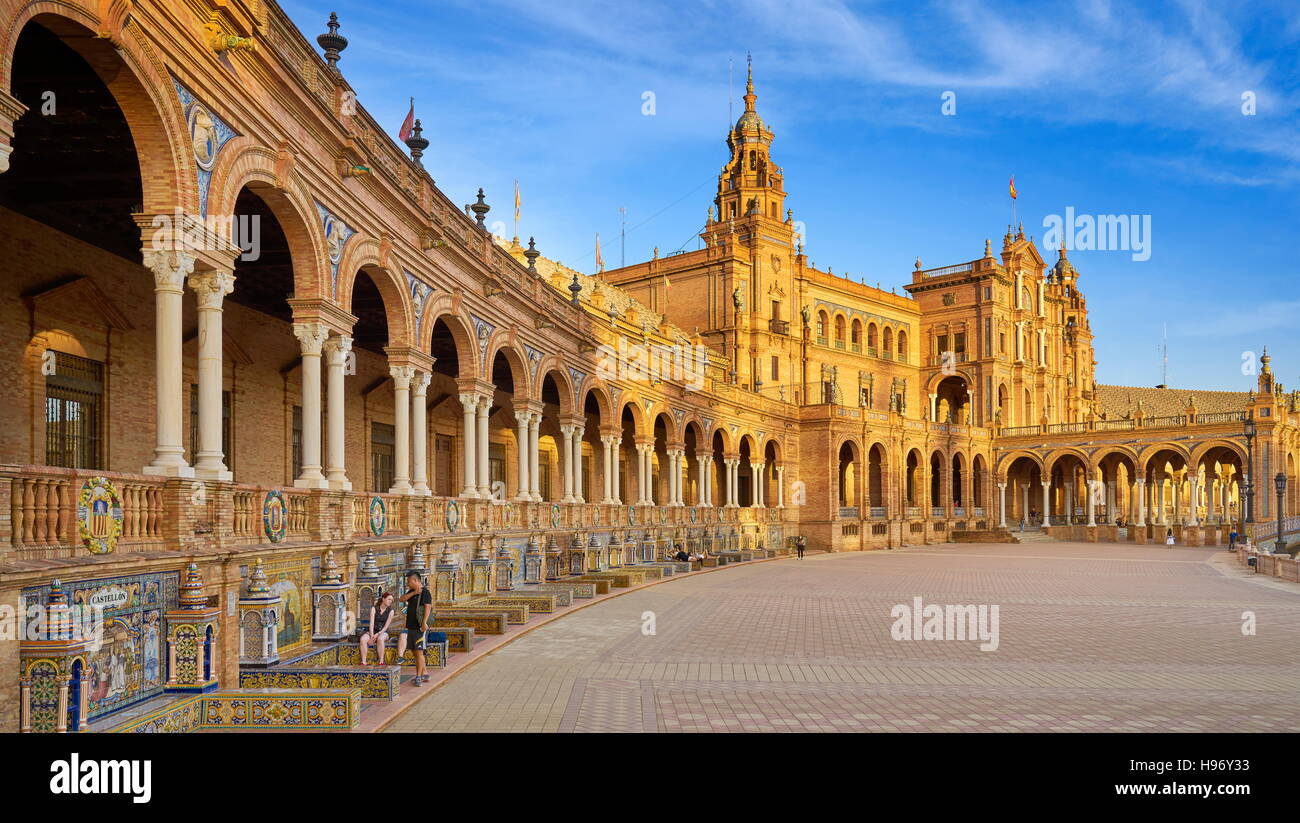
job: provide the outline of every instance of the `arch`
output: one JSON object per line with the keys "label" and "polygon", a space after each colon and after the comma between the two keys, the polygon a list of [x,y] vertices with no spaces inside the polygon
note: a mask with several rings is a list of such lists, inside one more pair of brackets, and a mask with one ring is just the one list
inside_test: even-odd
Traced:
{"label": "arch", "polygon": [[817,317],[816,337],[823,342],[827,339],[829,332],[829,318],[826,310],[819,310]]}
{"label": "arch", "polygon": [[[540,387],[535,393],[532,388],[528,365],[525,358],[516,347],[511,334],[499,332],[488,343],[484,361],[489,371],[485,376],[488,380],[492,379],[491,372],[499,355],[504,359],[510,370],[516,402],[532,397],[540,400]],[[560,407],[565,408],[566,397],[573,398],[571,383],[566,379],[560,389],[561,398]],[[571,410],[572,399],[567,401]]]}
{"label": "arch", "polygon": [[884,508],[887,504],[884,481],[888,470],[888,450],[882,442],[876,441],[871,444],[868,450],[867,489],[866,501],[868,506],[875,509]]}
{"label": "arch", "polygon": [[599,416],[602,426],[611,427],[616,423],[613,413],[613,401],[608,389],[604,384],[595,380],[586,382],[580,389],[580,400],[577,408],[585,410],[588,398],[594,398],[599,411]]}
{"label": "arch", "polygon": [[1207,455],[1218,449],[1225,449],[1230,451],[1238,457],[1243,466],[1248,462],[1248,455],[1246,450],[1241,444],[1229,439],[1215,439],[1197,445],[1192,450],[1189,463],[1193,465],[1199,465]]}
{"label": "arch", "polygon": [[[554,365],[545,364],[538,368],[536,388],[532,396],[534,400],[545,405],[547,402],[545,389],[548,379],[554,384],[557,395],[556,399],[560,417],[567,417],[577,414],[578,410],[575,406],[575,394],[572,381],[567,371]],[[522,385],[527,386],[527,366],[514,348],[504,346],[496,350],[505,354],[509,363],[513,357],[515,362],[510,366],[517,382],[520,368],[525,376],[525,381]],[[517,393],[521,384],[516,382]]]}
{"label": "arch", "polygon": [[905,330],[899,329],[897,336],[897,345],[896,360],[903,363],[908,363],[908,336]]}
{"label": "arch", "polygon": [[867,329],[867,345],[869,350],[874,351],[878,350],[878,339],[879,335],[878,328],[875,322],[869,322]]}
{"label": "arch", "polygon": [[[184,113],[167,69],[149,48],[140,25],[128,26],[129,4],[97,4],[112,11],[112,17],[106,20],[68,2],[37,0],[16,11],[4,36],[0,56],[0,78],[4,78],[3,91],[12,93],[14,53],[23,34],[32,23],[43,26],[83,57],[107,88],[127,122],[133,140],[142,183],[142,211],[146,214],[172,214],[177,207],[189,214],[199,214],[198,181]],[[112,70],[124,65],[126,72]]]}
{"label": "arch", "polygon": [[1004,477],[1016,461],[1021,458],[1027,459],[1039,470],[1040,474],[1044,474],[1046,470],[1045,462],[1037,453],[1027,449],[1017,449],[998,456],[995,468],[996,474],[1000,477]]}
{"label": "arch", "polygon": [[1078,460],[1086,471],[1090,472],[1095,470],[1095,465],[1090,457],[1080,449],[1072,447],[1065,447],[1050,451],[1044,461],[1049,471],[1053,473],[1062,460],[1071,457]]}
{"label": "arch", "polygon": [[638,398],[633,397],[622,400],[617,419],[621,421],[630,409],[632,420],[634,437],[643,438],[649,436],[653,433],[647,430],[647,415]]}
{"label": "arch", "polygon": [[883,326],[881,351],[882,355],[888,356],[893,350],[894,334],[893,330],[889,325]]}
{"label": "arch", "polygon": [[480,375],[479,351],[471,320],[458,307],[458,300],[449,294],[441,294],[430,299],[423,316],[418,322],[420,334],[416,342],[418,350],[436,355],[433,349],[434,330],[440,321],[447,330],[452,338],[459,367],[459,379],[475,379]]}
{"label": "arch", "polygon": [[732,454],[738,449],[737,445],[733,444],[733,438],[726,426],[717,423],[708,434],[708,442],[712,444],[720,437],[723,454]]}
{"label": "arch", "polygon": [[1191,454],[1184,446],[1166,442],[1147,446],[1140,451],[1139,456],[1144,472],[1152,459],[1162,452],[1169,452],[1182,461],[1183,465],[1188,465],[1191,461]]}
{"label": "arch", "polygon": [[[413,340],[411,325],[411,308],[409,293],[391,271],[378,265],[377,256],[368,253],[358,256],[356,267],[341,268],[339,298],[339,305],[355,315],[353,295],[358,277],[363,272],[368,276],[378,290],[382,300],[389,333],[388,346],[410,346]],[[344,272],[350,272],[345,277]]]}
{"label": "arch", "polygon": [[855,346],[860,347],[862,343],[862,324],[859,318],[854,317],[851,324],[850,335],[850,342]]}
{"label": "arch", "polygon": [[834,315],[834,322],[835,342],[842,344],[845,342],[846,316],[841,312],[836,311]]}

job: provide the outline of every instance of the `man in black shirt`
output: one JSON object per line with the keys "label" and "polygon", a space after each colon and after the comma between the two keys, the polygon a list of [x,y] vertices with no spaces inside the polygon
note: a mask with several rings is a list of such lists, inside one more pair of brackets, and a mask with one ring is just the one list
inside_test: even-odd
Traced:
{"label": "man in black shirt", "polygon": [[399,600],[407,604],[406,621],[406,628],[416,663],[416,675],[411,683],[414,687],[428,681],[425,655],[428,624],[432,614],[432,595],[425,587],[419,572],[411,571],[407,577],[408,591]]}

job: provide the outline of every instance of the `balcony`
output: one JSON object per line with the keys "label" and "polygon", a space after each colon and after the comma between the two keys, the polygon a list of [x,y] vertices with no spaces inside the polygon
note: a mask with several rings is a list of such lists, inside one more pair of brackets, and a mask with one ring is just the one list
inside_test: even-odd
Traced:
{"label": "balcony", "polygon": [[769,330],[772,334],[789,335],[790,331],[790,325],[789,321],[774,319],[769,320]]}

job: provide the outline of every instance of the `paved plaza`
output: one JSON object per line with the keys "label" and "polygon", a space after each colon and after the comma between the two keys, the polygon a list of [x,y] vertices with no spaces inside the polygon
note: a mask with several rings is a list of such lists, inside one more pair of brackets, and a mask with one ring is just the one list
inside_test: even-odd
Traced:
{"label": "paved plaza", "polygon": [[[1060,543],[1054,544],[941,546],[886,552],[822,555],[741,566],[647,588],[592,606],[533,631],[463,672],[397,718],[386,730],[404,732],[998,731],[1300,731],[1300,587],[1257,583],[1207,549]],[[891,609],[920,597],[925,604],[999,606],[999,646],[982,652],[978,640],[893,640]],[[1243,612],[1256,615],[1256,635],[1243,636]],[[654,635],[642,633],[651,612]]]}

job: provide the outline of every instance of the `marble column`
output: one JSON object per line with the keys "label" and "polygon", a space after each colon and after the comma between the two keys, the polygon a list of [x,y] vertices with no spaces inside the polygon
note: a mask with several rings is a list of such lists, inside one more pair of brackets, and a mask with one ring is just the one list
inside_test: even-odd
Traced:
{"label": "marble column", "polygon": [[395,422],[394,469],[394,480],[390,494],[411,495],[413,490],[410,480],[410,413],[411,409],[410,390],[416,371],[413,366],[391,366],[390,371],[394,385],[394,418]]}
{"label": "marble column", "polygon": [[573,443],[574,425],[561,425],[560,429],[561,435],[561,461],[563,494],[561,502],[566,503],[571,503],[575,502],[573,487],[574,478],[573,467]]}
{"label": "marble column", "polygon": [[1043,506],[1041,516],[1043,525],[1050,525],[1050,504],[1051,500],[1050,491],[1050,482],[1042,484],[1043,500]]}
{"label": "marble column", "polygon": [[1145,477],[1139,477],[1135,482],[1137,488],[1136,493],[1137,510],[1134,525],[1136,527],[1145,527],[1146,523],[1146,481]]}
{"label": "marble column", "polygon": [[585,427],[580,425],[574,427],[573,440],[573,495],[575,503],[585,503],[586,499],[583,490],[583,460],[582,447],[585,435]]}
{"label": "marble column", "polygon": [[189,285],[195,291],[199,327],[198,376],[198,447],[194,469],[196,477],[225,482],[233,481],[233,476],[226,464],[222,436],[223,358],[223,304],[225,296],[233,291],[235,279],[230,271],[210,271],[189,276]]}
{"label": "marble column", "polygon": [[186,279],[193,271],[195,262],[192,256],[179,252],[145,249],[143,253],[144,265],[152,271],[155,280],[156,341],[155,384],[156,443],[153,462],[143,470],[145,474],[178,477],[192,477],[195,473],[186,461],[182,441],[182,346],[183,298]]}
{"label": "marble column", "polygon": [[[411,387],[411,409],[412,486],[414,494],[421,496],[433,496],[428,481],[428,448],[427,393],[432,380],[432,373],[420,371],[415,374]],[[333,425],[333,417],[331,413],[331,428]]]}
{"label": "marble column", "polygon": [[[777,466],[776,471],[778,487],[778,503],[777,507],[781,509],[785,508],[784,493],[785,484],[784,477],[785,466]],[[887,505],[887,499],[881,501]]]}
{"label": "marble column", "polygon": [[542,420],[542,413],[534,411],[529,426],[529,447],[531,455],[530,476],[531,492],[534,502],[543,502],[543,497],[540,488],[541,477],[540,466],[540,427]]}
{"label": "marble column", "polygon": [[1188,492],[1189,508],[1189,513],[1187,521],[1187,525],[1194,527],[1199,526],[1199,476],[1189,473],[1188,478],[1189,494]]}
{"label": "marble column", "polygon": [[294,332],[300,342],[301,354],[302,463],[300,476],[295,480],[295,488],[326,488],[328,484],[322,472],[321,447],[321,357],[324,343],[328,337],[328,330],[323,324],[315,323],[294,324]]}
{"label": "marble column", "polygon": [[603,490],[602,504],[611,505],[615,503],[613,482],[615,469],[614,465],[615,461],[614,444],[615,437],[611,435],[601,435],[602,446]]}
{"label": "marble column", "polygon": [[353,339],[341,336],[333,336],[323,344],[323,353],[327,375],[327,454],[325,474],[330,489],[348,491],[353,488],[346,475],[345,440],[345,368],[352,351]]}
{"label": "marble column", "polygon": [[477,455],[476,436],[477,426],[476,421],[478,402],[478,395],[471,393],[460,393],[459,398],[463,413],[462,436],[464,486],[460,497],[475,499],[479,497],[477,486]]}
{"label": "marble column", "polygon": [[517,489],[516,500],[520,502],[530,502],[532,498],[529,478],[531,465],[530,438],[529,432],[530,428],[531,412],[523,411],[514,413],[517,425],[516,433],[517,445]]}
{"label": "marble column", "polygon": [[615,435],[611,442],[612,464],[611,484],[612,490],[611,497],[615,505],[623,505],[623,500],[621,494],[621,470],[623,461],[622,438]]}
{"label": "marble column", "polygon": [[493,500],[493,493],[490,477],[489,444],[490,440],[489,425],[489,419],[492,403],[492,397],[488,395],[480,395],[476,411],[477,485],[480,499]]}
{"label": "marble column", "polygon": [[1006,497],[1007,483],[999,483],[998,485],[1000,492],[1000,504],[999,508],[1000,514],[1000,528],[1006,529],[1008,527],[1006,515],[1007,515],[1006,506]]}

